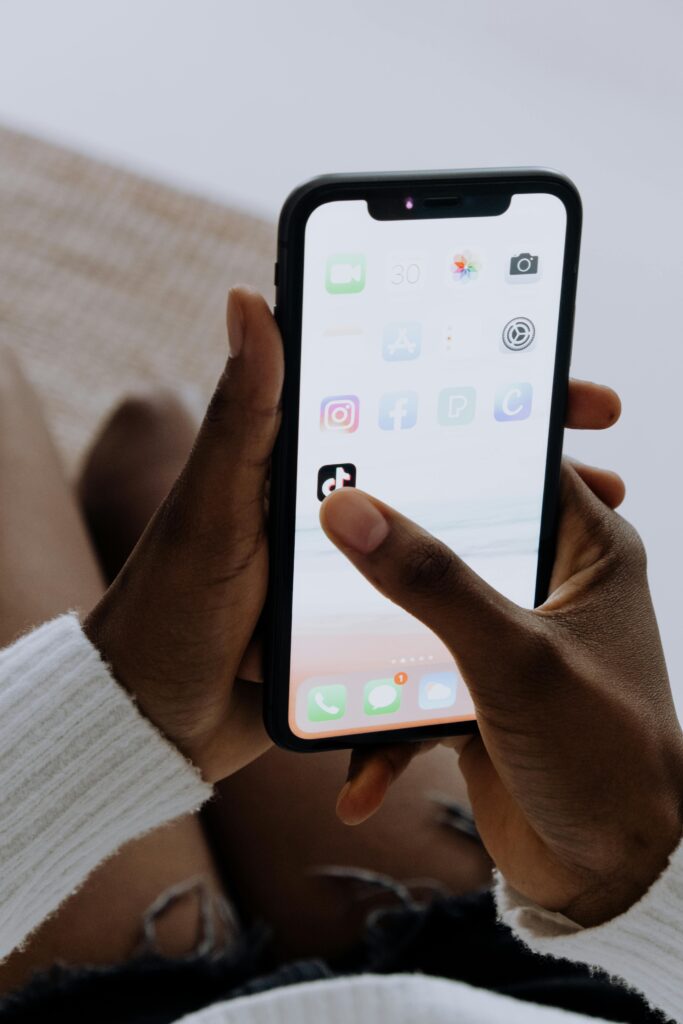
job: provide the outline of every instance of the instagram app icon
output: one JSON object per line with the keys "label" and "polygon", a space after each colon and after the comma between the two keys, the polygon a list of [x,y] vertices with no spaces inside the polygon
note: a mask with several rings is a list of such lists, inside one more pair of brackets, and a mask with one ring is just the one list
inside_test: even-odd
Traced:
{"label": "instagram app icon", "polygon": [[359,399],[356,395],[328,396],[322,400],[320,415],[320,430],[344,432],[350,433],[357,430],[359,417]]}

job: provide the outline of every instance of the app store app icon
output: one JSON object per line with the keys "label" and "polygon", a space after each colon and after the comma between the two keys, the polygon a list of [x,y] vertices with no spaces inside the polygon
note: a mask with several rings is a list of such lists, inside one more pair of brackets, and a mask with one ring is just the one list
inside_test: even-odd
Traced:
{"label": "app store app icon", "polygon": [[421,324],[414,322],[389,323],[384,329],[382,350],[383,358],[387,361],[404,361],[416,359],[419,355],[421,350]]}

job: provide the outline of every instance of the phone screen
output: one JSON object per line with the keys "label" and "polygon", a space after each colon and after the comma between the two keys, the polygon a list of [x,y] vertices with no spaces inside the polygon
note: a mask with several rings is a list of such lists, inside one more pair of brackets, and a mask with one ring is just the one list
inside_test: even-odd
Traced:
{"label": "phone screen", "polygon": [[312,210],[305,227],[289,714],[289,727],[297,737],[313,739],[472,720],[473,702],[448,649],[427,627],[379,594],[328,540],[319,525],[320,502],[336,488],[357,486],[394,507],[444,542],[495,588],[524,607],[534,604],[567,223],[566,205],[556,195],[541,192],[514,194],[505,212],[494,216],[377,220],[370,214],[366,200],[328,201]]}

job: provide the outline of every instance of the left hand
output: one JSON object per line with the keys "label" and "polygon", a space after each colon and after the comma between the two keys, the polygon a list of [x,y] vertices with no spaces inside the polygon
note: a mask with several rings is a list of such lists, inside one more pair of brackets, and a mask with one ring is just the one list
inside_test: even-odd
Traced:
{"label": "left hand", "polygon": [[253,760],[270,745],[262,720],[261,686],[237,678],[239,667],[260,615],[266,593],[267,565],[265,490],[272,450],[279,424],[283,361],[280,333],[263,298],[246,290],[232,291],[227,312],[231,355],[215,392],[188,463],[165,502],[159,508],[119,576],[84,623],[85,632],[109,664],[117,681],[133,695],[141,711],[200,769],[207,782],[219,780]]}

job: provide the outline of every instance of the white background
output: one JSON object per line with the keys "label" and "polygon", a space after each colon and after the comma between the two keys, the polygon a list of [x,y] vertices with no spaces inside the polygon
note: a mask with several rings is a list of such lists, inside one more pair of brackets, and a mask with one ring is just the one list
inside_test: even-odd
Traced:
{"label": "white background", "polygon": [[561,169],[577,182],[585,202],[585,227],[574,362],[574,373],[613,383],[626,405],[622,422],[607,437],[568,439],[569,452],[613,466],[625,475],[630,491],[624,511],[639,527],[649,548],[652,583],[674,685],[683,707],[683,632],[679,602],[681,491],[679,450],[682,378],[680,297],[683,293],[683,57],[683,4],[678,0],[476,0],[377,0],[240,2],[201,0],[0,0],[0,119],[269,215],[275,215],[287,191],[302,179],[324,171],[542,164]]}

